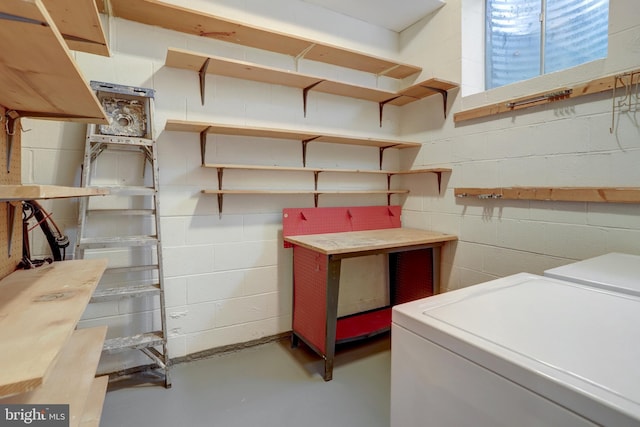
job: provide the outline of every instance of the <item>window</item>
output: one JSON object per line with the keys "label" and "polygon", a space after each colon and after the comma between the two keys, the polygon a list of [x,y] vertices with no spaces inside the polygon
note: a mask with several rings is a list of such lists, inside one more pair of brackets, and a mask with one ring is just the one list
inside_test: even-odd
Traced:
{"label": "window", "polygon": [[485,88],[489,89],[582,64],[587,62],[606,57],[608,45],[608,0],[486,0],[485,27],[486,34],[485,63]]}

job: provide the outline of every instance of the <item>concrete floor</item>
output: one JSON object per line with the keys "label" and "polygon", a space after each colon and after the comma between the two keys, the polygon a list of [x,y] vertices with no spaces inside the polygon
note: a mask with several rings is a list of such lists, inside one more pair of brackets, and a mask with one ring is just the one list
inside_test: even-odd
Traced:
{"label": "concrete floor", "polygon": [[105,400],[101,423],[102,427],[123,426],[205,426],[226,427],[237,426],[284,427],[288,426],[389,427],[390,387],[390,339],[387,335],[339,347],[336,356],[333,380],[325,383],[322,378],[323,360],[301,343],[299,348],[291,349],[289,340],[278,341],[201,360],[175,365],[172,369],[172,388],[167,390],[156,384],[142,383],[138,377],[111,383]]}

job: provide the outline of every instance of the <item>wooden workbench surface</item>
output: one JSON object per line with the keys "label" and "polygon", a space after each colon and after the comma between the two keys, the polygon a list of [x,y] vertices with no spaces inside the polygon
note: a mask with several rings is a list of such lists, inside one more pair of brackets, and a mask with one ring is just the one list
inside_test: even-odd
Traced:
{"label": "wooden workbench surface", "polygon": [[405,247],[436,243],[457,240],[457,236],[438,232],[407,228],[391,228],[389,229],[381,229],[361,231],[330,233],[307,235],[289,236],[284,238],[284,241],[297,245],[328,255],[344,254]]}

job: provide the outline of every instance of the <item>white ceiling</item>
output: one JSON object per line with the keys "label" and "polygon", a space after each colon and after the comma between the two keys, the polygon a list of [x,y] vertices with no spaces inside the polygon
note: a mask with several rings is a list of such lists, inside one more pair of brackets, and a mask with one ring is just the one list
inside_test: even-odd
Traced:
{"label": "white ceiling", "polygon": [[440,7],[446,2],[443,0],[303,0],[309,3],[312,3],[343,14],[398,32],[402,31],[409,26]]}

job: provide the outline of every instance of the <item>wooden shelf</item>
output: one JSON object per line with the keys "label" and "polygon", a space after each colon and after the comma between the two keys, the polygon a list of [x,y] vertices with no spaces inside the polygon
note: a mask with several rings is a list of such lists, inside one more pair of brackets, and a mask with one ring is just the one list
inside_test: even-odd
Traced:
{"label": "wooden shelf", "polygon": [[98,9],[94,0],[42,0],[51,17],[65,40],[69,49],[105,56],[111,56],[109,50],[98,12]]}
{"label": "wooden shelf", "polygon": [[248,190],[206,189],[201,192],[208,195],[217,195],[218,201],[218,212],[222,216],[224,195],[314,195],[314,206],[318,208],[318,200],[320,195],[387,195],[387,204],[390,204],[390,197],[395,194],[407,194],[410,190],[270,190],[264,190],[252,189]]}
{"label": "wooden shelf", "polygon": [[94,93],[82,76],[67,47],[45,7],[40,0],[23,1],[17,0],[0,1],[0,14],[5,14],[0,20],[0,39],[4,40],[0,54],[0,104],[8,110],[15,110],[20,116],[37,117],[108,124],[107,117]]}
{"label": "wooden shelf", "polygon": [[404,78],[421,71],[420,67],[406,64],[329,44],[257,27],[198,11],[154,0],[110,0],[111,12],[114,16],[151,25],[186,33],[284,54],[298,58],[327,63],[394,78]]}
{"label": "wooden shelf", "polygon": [[100,188],[93,188],[71,187],[47,185],[0,185],[0,201],[13,201],[56,198],[64,198],[79,197],[110,194],[108,189]]}
{"label": "wooden shelf", "polygon": [[397,92],[345,83],[324,78],[260,65],[243,61],[233,60],[216,56],[207,55],[175,48],[168,48],[165,65],[171,67],[190,70],[199,73],[201,100],[204,105],[205,81],[205,74],[212,74],[267,83],[287,86],[302,89],[304,111],[306,116],[307,95],[311,90],[330,94],[355,98],[379,103],[381,118],[384,105],[391,105],[402,106],[426,97],[439,94],[443,97],[446,117],[447,94],[449,90],[458,86],[457,84],[436,78],[429,79]]}
{"label": "wooden shelf", "polygon": [[207,194],[239,194],[248,195],[252,194],[259,195],[282,195],[309,194],[320,195],[325,194],[348,195],[354,195],[383,194],[387,195],[396,194],[407,194],[410,190],[253,190],[255,189],[247,190],[208,190],[206,189],[201,192]]}
{"label": "wooden shelf", "polygon": [[99,427],[105,397],[108,385],[109,377],[105,375],[105,376],[96,377],[93,381],[91,388],[89,392],[80,424],[81,427]]}
{"label": "wooden shelf", "polygon": [[423,173],[436,173],[451,172],[451,169],[447,168],[418,169],[412,170],[376,170],[354,169],[326,168],[302,167],[264,166],[266,165],[249,165],[227,164],[205,164],[201,166],[208,168],[223,169],[256,170],[257,171],[289,171],[294,172],[298,171],[311,172],[348,173],[378,174],[391,175],[419,174]]}
{"label": "wooden shelf", "polygon": [[34,269],[16,271],[0,281],[0,304],[2,311],[0,318],[0,340],[3,344],[3,350],[0,354],[0,366],[6,367],[0,371],[0,397],[5,397],[34,390],[43,384],[46,376],[51,373],[51,366],[70,337],[107,265],[107,260],[75,260],[57,262]]}
{"label": "wooden shelf", "polygon": [[555,201],[584,202],[629,203],[640,203],[640,187],[498,187],[496,188],[455,188],[454,192],[455,196],[460,198],[471,197],[476,197],[482,199],[505,199],[528,200]]}
{"label": "wooden shelf", "polygon": [[384,150],[390,148],[402,149],[409,148],[419,148],[422,144],[415,142],[408,142],[392,140],[356,137],[335,135],[318,132],[292,130],[269,128],[226,125],[212,123],[171,120],[166,121],[165,130],[169,131],[192,132],[200,134],[201,154],[201,162],[205,165],[206,143],[206,134],[216,134],[291,140],[296,140],[302,142],[302,149],[303,165],[306,165],[306,147],[309,142],[318,142],[376,147],[380,148],[380,165],[381,165]]}
{"label": "wooden shelf", "polygon": [[628,89],[640,83],[640,69],[635,69],[628,72],[615,75],[611,75],[593,80],[570,87],[557,88],[551,91],[538,93],[505,101],[483,106],[477,108],[461,111],[454,114],[454,123],[481,118],[534,107],[554,102],[610,91],[615,95],[615,89],[620,90],[619,95],[625,95],[625,87]]}
{"label": "wooden shelf", "polygon": [[93,328],[76,330],[62,349],[49,374],[44,384],[35,390],[0,400],[0,404],[39,404],[69,404],[69,427],[76,427],[80,425],[89,393],[93,384],[96,370],[101,356],[103,343],[106,335],[107,327],[102,326]]}

